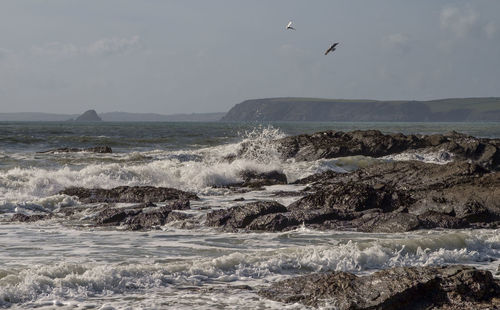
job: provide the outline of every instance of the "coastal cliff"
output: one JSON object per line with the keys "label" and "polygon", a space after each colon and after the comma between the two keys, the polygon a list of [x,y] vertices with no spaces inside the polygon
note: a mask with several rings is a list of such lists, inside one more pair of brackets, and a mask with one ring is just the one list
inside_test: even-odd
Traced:
{"label": "coastal cliff", "polygon": [[477,98],[447,99],[427,101],[386,101],[364,100],[323,99],[307,98],[270,98],[249,100],[235,105],[220,121],[355,121],[383,121],[410,122],[443,121],[450,122],[473,121],[500,121],[500,98]]}

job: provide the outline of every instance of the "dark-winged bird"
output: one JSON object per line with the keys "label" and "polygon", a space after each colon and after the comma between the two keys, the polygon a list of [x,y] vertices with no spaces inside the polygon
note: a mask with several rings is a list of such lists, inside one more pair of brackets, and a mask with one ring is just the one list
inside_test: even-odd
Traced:
{"label": "dark-winged bird", "polygon": [[332,45],[331,46],[331,47],[327,49],[324,55],[328,55],[327,54],[336,50],[336,46],[340,43],[338,42],[337,42]]}
{"label": "dark-winged bird", "polygon": [[287,31],[288,29],[292,30],[296,30],[296,29],[292,27],[292,21],[289,21],[289,22],[286,27]]}

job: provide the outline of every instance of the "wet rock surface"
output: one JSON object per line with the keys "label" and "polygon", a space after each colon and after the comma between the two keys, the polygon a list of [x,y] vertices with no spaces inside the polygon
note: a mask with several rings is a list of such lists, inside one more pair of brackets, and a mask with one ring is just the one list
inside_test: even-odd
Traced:
{"label": "wet rock surface", "polygon": [[260,217],[268,215],[287,211],[286,207],[274,201],[261,201],[246,204],[246,205],[234,207],[229,209],[222,209],[213,211],[207,214],[206,223],[204,223],[208,226],[222,227],[226,230],[231,231],[236,231],[240,229],[251,227],[254,225],[254,220]]}
{"label": "wet rock surface", "polygon": [[282,172],[273,170],[266,172],[259,172],[251,170],[244,170],[240,172],[240,176],[243,180],[242,182],[231,184],[226,187],[234,188],[245,187],[250,188],[254,190],[262,190],[263,186],[288,184],[286,175]]}
{"label": "wet rock surface", "polygon": [[134,203],[161,202],[180,199],[185,200],[197,200],[198,196],[193,193],[171,188],[146,186],[121,186],[111,189],[103,189],[99,188],[95,189],[91,189],[76,187],[67,188],[59,193],[71,196],[76,196],[82,203],[97,203],[101,202],[110,203]]}
{"label": "wet rock surface", "polygon": [[134,206],[117,208],[109,205],[105,206],[91,219],[95,226],[120,226],[128,230],[143,230],[152,229],[173,221],[184,220],[190,217],[190,215],[172,211],[177,210],[186,210],[190,209],[190,204],[188,200],[180,200],[176,201],[173,201],[164,206],[158,206],[152,203],[147,203]]}
{"label": "wet rock surface", "polygon": [[[454,132],[444,134],[424,135],[406,135],[399,133],[384,134],[376,130],[346,132],[336,131],[327,131],[288,137],[278,140],[278,150],[284,158],[293,158],[300,161],[310,161],[325,158],[331,158],[360,155],[374,157],[380,157],[410,150],[423,149],[430,151],[445,151],[454,155],[457,160],[471,160],[489,169],[500,170],[500,139],[482,139]],[[444,157],[452,155],[446,153],[442,153]]]}
{"label": "wet rock surface", "polygon": [[102,153],[112,153],[112,151],[111,147],[107,146],[95,146],[97,147],[85,148],[68,148],[68,147],[50,150],[38,152],[36,153],[68,153],[81,152]]}
{"label": "wet rock surface", "polygon": [[345,272],[335,272],[324,274],[314,274],[292,278],[274,283],[269,287],[259,291],[259,295],[277,301],[288,303],[300,303],[307,306],[335,308],[340,310],[357,309],[382,309],[386,310],[409,309],[500,309],[500,281],[494,279],[489,271],[480,270],[466,266],[456,265],[443,267],[400,267],[379,271],[367,276],[359,277],[353,274]]}
{"label": "wet rock surface", "polygon": [[[444,165],[407,161],[405,162],[385,162],[349,173],[337,173],[327,172],[307,178],[305,183],[313,181],[304,193],[303,197],[285,208],[277,208],[270,212],[265,209],[252,209],[252,221],[227,226],[225,222],[209,221],[210,226],[218,226],[228,230],[240,229],[277,231],[292,229],[302,224],[317,229],[352,230],[366,232],[404,232],[419,229],[448,228],[453,229],[470,227],[475,228],[498,228],[500,221],[500,173],[488,171],[480,165],[464,162],[455,162]],[[230,218],[247,210],[241,207],[217,211],[218,216]]]}

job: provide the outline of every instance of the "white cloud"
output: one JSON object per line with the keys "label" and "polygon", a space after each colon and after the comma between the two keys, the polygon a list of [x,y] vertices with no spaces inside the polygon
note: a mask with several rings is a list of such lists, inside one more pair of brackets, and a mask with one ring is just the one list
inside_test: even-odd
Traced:
{"label": "white cloud", "polygon": [[494,22],[481,20],[480,14],[469,6],[465,8],[450,7],[443,8],[440,15],[440,20],[441,28],[452,33],[454,37],[458,39],[467,37],[468,35],[482,36],[492,39],[496,33],[496,25]]}
{"label": "white cloud", "polygon": [[488,38],[493,38],[495,35],[497,31],[497,27],[495,23],[493,22],[488,22],[484,27],[484,31]]}
{"label": "white cloud", "polygon": [[135,48],[139,45],[139,36],[133,36],[129,38],[104,38],[84,46],[80,46],[70,43],[53,42],[40,46],[34,46],[32,49],[33,53],[40,55],[44,55],[60,57],[89,56],[91,56],[121,54]]}
{"label": "white cloud", "polygon": [[384,46],[388,47],[389,49],[394,50],[398,52],[403,54],[408,53],[411,49],[411,44],[410,46],[411,41],[409,36],[405,34],[399,33],[394,33],[396,34],[391,34],[385,37],[384,37],[382,41]]}
{"label": "white cloud", "polygon": [[461,9],[456,7],[446,7],[441,11],[440,20],[441,26],[443,29],[451,31],[455,36],[460,37],[464,37],[474,30],[477,25],[479,17],[479,14],[470,8],[465,9]]}
{"label": "white cloud", "polygon": [[95,42],[91,44],[85,48],[85,52],[90,55],[109,54],[117,54],[122,53],[135,47],[139,44],[139,36],[134,36],[130,38],[118,38],[102,39]]}

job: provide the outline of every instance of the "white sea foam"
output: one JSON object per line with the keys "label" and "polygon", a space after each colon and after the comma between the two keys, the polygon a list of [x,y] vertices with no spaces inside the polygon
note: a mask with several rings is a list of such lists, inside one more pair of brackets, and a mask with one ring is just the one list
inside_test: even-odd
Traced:
{"label": "white sea foam", "polygon": [[[435,231],[400,234],[373,234],[321,232],[299,230],[280,234],[263,233],[259,234],[225,234],[205,232],[185,232],[183,237],[178,231],[143,234],[109,232],[96,234],[69,231],[62,234],[42,230],[39,234],[48,239],[39,241],[40,255],[46,247],[53,248],[50,239],[55,236],[69,247],[67,256],[76,258],[75,262],[66,261],[39,264],[34,257],[30,263],[0,270],[0,306],[18,305],[35,302],[40,303],[56,301],[64,303],[82,301],[90,297],[101,305],[109,299],[123,301],[123,295],[137,295],[151,303],[162,297],[166,304],[173,302],[187,291],[194,296],[193,304],[211,292],[202,292],[197,289],[208,285],[213,288],[223,284],[245,284],[257,286],[290,276],[313,272],[322,272],[338,270],[362,273],[397,266],[419,266],[453,264],[470,264],[490,269],[497,268],[492,260],[500,258],[500,248],[499,231]],[[70,242],[76,237],[82,245],[92,245],[86,252],[85,260],[78,262],[83,257],[69,255],[71,251],[80,252],[79,245]],[[128,249],[127,245],[140,244],[136,251],[131,251],[134,247]],[[151,292],[164,292],[164,296],[151,295]],[[112,253],[108,247],[111,243],[115,245]],[[213,298],[220,298],[215,289]],[[235,294],[253,294],[246,291]],[[58,255],[47,251],[48,256]]]}
{"label": "white sea foam", "polygon": [[398,161],[421,161],[426,163],[445,164],[453,161],[454,155],[444,150],[438,151],[431,151],[410,150],[405,152],[397,154],[389,155],[381,158],[386,159]]}

